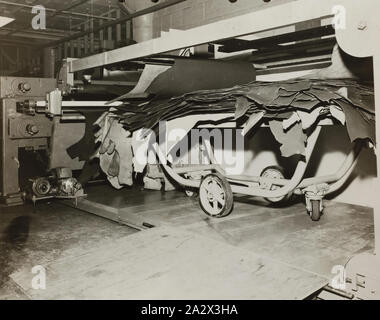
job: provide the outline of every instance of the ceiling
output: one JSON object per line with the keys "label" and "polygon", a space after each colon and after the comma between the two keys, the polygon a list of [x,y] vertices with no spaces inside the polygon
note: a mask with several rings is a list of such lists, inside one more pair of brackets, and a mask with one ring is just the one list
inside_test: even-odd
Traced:
{"label": "ceiling", "polygon": [[[85,23],[92,20],[95,27],[102,22],[106,22],[116,19],[116,12],[119,7],[118,4],[119,0],[76,0],[72,1],[52,0],[13,0],[4,1],[0,0],[0,16],[8,17],[16,19],[12,23],[0,28],[0,39],[1,43],[8,43],[38,45],[44,42],[56,40],[63,37],[79,31],[84,30]],[[45,7],[46,11],[46,30],[34,30],[31,25],[32,18],[38,14],[32,14],[32,7],[36,5],[41,5]]]}

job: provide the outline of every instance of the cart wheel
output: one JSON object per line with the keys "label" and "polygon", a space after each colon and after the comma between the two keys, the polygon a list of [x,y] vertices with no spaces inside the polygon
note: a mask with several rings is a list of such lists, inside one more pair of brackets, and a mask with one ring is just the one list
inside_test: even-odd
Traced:
{"label": "cart wheel", "polygon": [[319,221],[321,217],[321,209],[320,200],[310,200],[311,204],[312,211],[310,212],[312,221]]}
{"label": "cart wheel", "polygon": [[185,193],[189,198],[193,198],[197,197],[198,193],[197,192],[190,189],[186,189],[185,192]]}
{"label": "cart wheel", "polygon": [[[262,171],[260,177],[275,179],[285,179],[285,176],[282,168],[278,166],[269,166]],[[265,198],[268,202],[274,203],[285,202],[290,199],[291,195],[292,194],[288,194],[286,195],[281,197],[271,198]],[[273,185],[272,185],[270,190],[275,190],[281,187]],[[267,188],[269,189],[269,185]]]}
{"label": "cart wheel", "polygon": [[219,174],[210,174],[205,176],[201,183],[199,191],[199,199],[200,205],[202,209],[207,215],[215,218],[219,218],[224,217],[230,214],[232,210],[233,204],[233,195],[231,187],[227,180]]}

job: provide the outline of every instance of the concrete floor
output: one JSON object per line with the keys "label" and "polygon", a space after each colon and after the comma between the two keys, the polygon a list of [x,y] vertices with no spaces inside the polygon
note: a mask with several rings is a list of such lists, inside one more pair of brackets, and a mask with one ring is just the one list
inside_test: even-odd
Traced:
{"label": "concrete floor", "polygon": [[23,299],[27,298],[14,282],[8,276],[24,265],[42,265],[47,261],[51,261],[59,257],[64,252],[72,250],[88,250],[95,247],[100,243],[105,244],[137,232],[136,230],[96,216],[67,207],[59,203],[39,203],[34,211],[32,205],[5,208],[0,206],[0,300],[9,299]]}
{"label": "concrete floor", "polygon": [[[115,298],[136,298],[136,290],[131,287],[132,282],[141,289],[141,297],[146,297],[147,292],[158,294],[149,298],[162,297],[162,283],[181,281],[184,275],[193,277],[187,289],[187,297],[199,297],[199,286],[192,287],[192,283],[212,281],[208,286],[208,298],[215,296],[215,288],[222,283],[234,283],[237,269],[241,263],[230,264],[232,256],[237,261],[243,257],[246,261],[240,274],[246,277],[241,279],[242,286],[233,297],[242,299],[272,297],[274,291],[281,298],[286,298],[290,291],[287,284],[282,289],[268,290],[268,283],[275,285],[284,282],[302,283],[303,288],[299,288],[299,292],[317,291],[329,277],[332,265],[345,263],[352,255],[373,249],[373,215],[371,209],[339,203],[326,202],[326,212],[319,223],[311,222],[305,211],[304,203],[296,201],[288,207],[274,208],[261,200],[237,196],[233,213],[227,218],[209,220],[202,215],[197,200],[185,197],[183,193],[174,191],[165,193],[154,191],[122,190],[116,191],[108,186],[89,188],[89,199],[102,209],[113,208],[112,215],[120,221],[132,220],[146,222],[157,227],[150,231],[139,232],[135,229],[64,205],[60,202],[38,203],[35,212],[31,205],[18,207],[0,208],[0,299],[19,299],[56,297],[83,298],[104,298],[98,295],[105,281],[113,281],[111,294],[116,294]],[[56,271],[55,276],[55,285],[45,292],[24,294],[30,284],[31,266],[46,265],[53,270],[60,270],[63,265],[71,269],[73,256],[78,266],[70,275]],[[228,267],[218,277],[201,272],[193,274],[194,264],[188,271],[189,261],[204,261],[205,266],[195,266],[196,270],[209,270],[219,265],[222,258],[227,259],[223,265]],[[261,274],[253,276],[244,272],[257,265]],[[266,277],[272,279],[259,289],[251,290]],[[182,247],[184,241],[190,247],[184,251],[178,251],[177,244]],[[165,258],[157,260],[151,257],[157,254]],[[149,258],[150,267],[142,272]],[[181,289],[176,297],[186,296]],[[159,266],[161,260],[171,263]],[[163,251],[172,245],[174,250]],[[221,287],[218,292],[224,292],[226,288]],[[209,258],[216,252],[220,253],[213,258]],[[89,273],[92,278],[85,283]],[[244,283],[248,284],[243,295]],[[100,265],[103,273],[97,272]],[[159,245],[162,238],[166,242]]]}

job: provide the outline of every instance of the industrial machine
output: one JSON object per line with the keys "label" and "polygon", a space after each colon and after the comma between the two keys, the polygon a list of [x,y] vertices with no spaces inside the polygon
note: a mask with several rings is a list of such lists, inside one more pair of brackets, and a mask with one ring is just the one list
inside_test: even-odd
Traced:
{"label": "industrial machine", "polygon": [[46,93],[55,89],[55,80],[51,79],[0,77],[0,102],[1,106],[0,113],[1,143],[1,157],[0,164],[1,172],[0,193],[2,201],[8,205],[13,205],[22,203],[22,194],[19,183],[19,170],[20,166],[19,155],[20,150],[24,149],[33,151],[44,150],[48,150],[51,136],[52,137],[53,118],[36,112],[36,107],[29,101],[33,101],[45,99]]}
{"label": "industrial machine", "polygon": [[[0,102],[1,106],[0,115],[1,141],[0,180],[0,198],[2,203],[6,205],[15,205],[22,204],[25,199],[39,200],[47,197],[72,197],[83,196],[83,192],[70,171],[82,169],[86,159],[72,158],[67,154],[66,149],[82,138],[86,130],[86,116],[82,113],[94,112],[98,114],[112,106],[118,106],[118,102],[106,106],[106,101],[63,101],[68,94],[78,93],[82,94],[85,90],[83,86],[84,81],[77,81],[74,88],[74,76],[64,81],[58,81],[61,85],[57,86],[57,80],[49,78],[34,78],[0,77]],[[40,153],[45,160],[40,170],[32,166],[32,158],[36,156],[41,158]],[[77,186],[67,193],[67,183]],[[95,81],[91,87],[92,93],[95,86],[99,90]],[[52,171],[54,177],[53,188],[51,184]],[[22,170],[24,164],[28,165],[28,169]],[[67,84],[71,83],[70,90],[67,90]],[[24,153],[28,152],[23,163]],[[95,93],[96,99],[100,98]],[[63,184],[62,179],[67,179]],[[29,186],[32,179],[32,187]]]}
{"label": "industrial machine", "polygon": [[[231,46],[254,50],[265,48],[256,57],[259,66],[264,67],[265,57],[283,49],[283,43],[294,43],[293,50],[307,45],[302,42],[311,34],[319,39],[318,46],[327,46],[331,40],[323,39],[327,32],[331,34],[331,26],[335,23],[335,34],[334,41],[349,55],[361,58],[373,57],[374,67],[374,78],[376,102],[378,103],[380,88],[380,74],[379,70],[380,52],[377,39],[380,28],[373,14],[373,6],[378,6],[377,1],[364,1],[360,7],[353,1],[336,1],[328,0],[318,1],[317,7],[314,0],[306,0],[293,2],[183,31],[172,31],[162,37],[146,41],[127,47],[78,59],[67,59],[59,72],[58,79],[38,79],[0,78],[1,125],[1,175],[0,190],[3,201],[8,204],[17,204],[21,202],[22,191],[19,184],[19,153],[21,149],[34,150],[50,150],[53,146],[52,142],[54,126],[63,121],[83,121],[83,116],[77,112],[78,108],[107,108],[120,106],[123,102],[115,101],[109,104],[105,101],[65,101],[63,97],[77,91],[74,74],[87,70],[125,62],[144,63],[148,58],[156,63],[166,63],[170,58],[170,52],[196,47],[206,44],[221,45],[225,53],[231,52]],[[291,191],[306,193],[308,210],[319,218],[322,198],[326,192],[315,187],[327,182],[334,183],[332,190],[342,185],[340,181],[345,180],[355,164],[359,146],[351,154],[336,177],[327,181],[309,180],[300,187],[301,180],[307,163],[301,163],[299,173],[293,177],[290,187],[284,187],[289,181],[282,183],[275,177],[261,177],[254,181],[243,181],[243,187],[235,186],[232,190],[225,186],[225,181],[217,175],[206,177],[203,183],[189,179],[184,179],[178,174],[189,173],[167,167],[166,171],[187,187],[200,188],[204,195],[204,203],[212,203],[213,195],[208,192],[207,183],[218,182],[220,190],[230,198],[233,192],[251,194],[247,191],[252,183],[269,183],[269,187],[253,194],[271,198],[284,197]],[[351,285],[350,290],[359,295],[362,288],[368,286],[369,290],[365,290],[365,298],[375,297],[379,291],[378,280],[380,224],[380,204],[376,203],[375,213],[376,254],[357,258],[348,263]],[[58,170],[52,177],[48,172],[45,179],[32,179],[30,189],[35,196],[75,196],[81,189],[66,170]],[[325,24],[314,30],[286,32],[287,27],[316,19],[323,20]],[[343,6],[346,24],[342,27],[337,24],[338,16],[342,11],[336,10],[338,5]],[[313,47],[298,67],[306,65],[311,59],[312,52],[318,50]],[[286,69],[291,62],[271,62],[278,69]],[[309,155],[320,130],[318,129],[312,139],[312,143],[308,151]],[[162,163],[166,163],[166,156],[157,151]],[[269,43],[275,47],[274,52],[265,51]],[[273,30],[280,31],[271,36],[261,34]],[[270,63],[259,72],[264,72],[271,68]],[[281,186],[281,188],[271,189],[273,183]],[[215,215],[224,215],[220,210],[216,210]],[[317,64],[322,59],[316,59],[310,63]],[[368,275],[364,283],[362,272]],[[377,123],[377,138],[379,139],[379,127]],[[50,165],[49,171],[58,167]],[[232,200],[228,199],[228,204],[232,206]],[[379,178],[375,185],[379,188]],[[214,210],[210,206],[209,215]],[[247,40],[248,35],[254,36]],[[380,163],[378,156],[378,168]]]}
{"label": "industrial machine", "polygon": [[[81,186],[72,176],[71,169],[82,169],[83,164],[76,160],[62,161],[59,154],[66,152],[67,145],[61,143],[56,133],[57,127],[63,122],[66,129],[70,131],[73,121],[83,120],[83,116],[72,111],[64,116],[61,109],[62,94],[56,88],[56,79],[32,78],[0,77],[0,100],[1,156],[0,165],[1,171],[0,194],[2,203],[9,205],[17,205],[23,203],[25,197],[36,200],[50,196],[72,197],[83,195]],[[33,155],[43,154],[46,159],[41,169],[32,162]],[[28,166],[24,173],[20,173],[24,164],[21,158],[27,153],[25,162]],[[55,173],[54,177],[55,182],[51,183],[52,169]],[[61,169],[60,163],[69,166]]]}

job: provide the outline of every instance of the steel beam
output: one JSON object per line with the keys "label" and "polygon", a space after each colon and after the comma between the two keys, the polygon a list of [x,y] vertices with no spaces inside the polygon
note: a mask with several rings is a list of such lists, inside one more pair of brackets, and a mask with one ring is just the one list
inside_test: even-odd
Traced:
{"label": "steel beam", "polygon": [[[17,38],[25,38],[29,40],[32,39],[37,39],[42,40],[45,42],[35,43],[31,43],[35,46],[41,45],[47,41],[53,41],[57,39],[59,39],[60,36],[56,34],[50,34],[45,32],[41,32],[32,30],[21,30],[16,32],[18,33]],[[1,28],[0,31],[0,36],[5,38],[12,39],[13,39],[13,37],[9,37],[9,35],[5,33],[1,32]]]}
{"label": "steel beam", "polygon": [[[117,63],[124,61],[140,59],[146,57],[195,46],[238,37],[269,30],[292,25],[308,20],[333,17],[332,9],[334,6],[334,0],[320,0],[317,7],[314,0],[306,0],[304,1],[296,1],[250,13],[236,17],[183,31],[170,32],[163,37],[146,41],[141,43],[76,60],[69,63],[70,72],[75,72],[96,67]],[[284,12],[288,12],[293,14],[284,14]]]}

